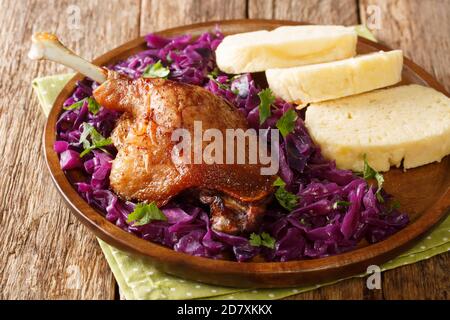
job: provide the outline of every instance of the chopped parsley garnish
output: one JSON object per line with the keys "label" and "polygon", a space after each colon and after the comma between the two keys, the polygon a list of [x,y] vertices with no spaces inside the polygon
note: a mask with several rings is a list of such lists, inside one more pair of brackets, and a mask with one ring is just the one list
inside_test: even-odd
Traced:
{"label": "chopped parsley garnish", "polygon": [[363,178],[367,180],[371,179],[375,179],[377,182],[378,187],[376,192],[376,196],[379,202],[384,202],[384,200],[381,194],[381,192],[384,181],[383,175],[378,172],[371,167],[368,163],[366,154],[364,154],[364,166],[362,174]]}
{"label": "chopped parsley garnish", "polygon": [[391,208],[394,210],[399,209],[401,205],[400,204],[398,200],[393,200],[391,203]]}
{"label": "chopped parsley garnish", "polygon": [[290,192],[285,189],[286,183],[279,177],[277,177],[277,178],[273,184],[273,186],[278,187],[275,193],[276,198],[280,204],[282,206],[289,211],[292,211],[294,207],[298,204],[299,197],[296,195]]}
{"label": "chopped parsley garnish", "polygon": [[128,215],[127,222],[129,223],[133,222],[133,226],[140,226],[145,225],[155,220],[160,221],[167,221],[167,218],[162,211],[158,208],[154,202],[149,203],[151,204],[141,203],[137,204],[133,212]]}
{"label": "chopped parsley garnish", "polygon": [[[216,68],[214,68],[207,76],[210,80],[217,84],[218,87],[223,90],[228,90],[229,88],[229,84],[218,81],[217,78],[219,75],[219,70]],[[228,78],[227,82],[231,81]],[[235,92],[232,93],[236,94]]]}
{"label": "chopped parsley garnish", "polygon": [[398,200],[392,200],[389,205],[388,213],[392,213],[395,209],[396,210],[400,209],[400,205],[401,206]]}
{"label": "chopped parsley garnish", "polygon": [[63,107],[64,110],[72,110],[80,108],[84,103],[85,102],[87,98],[85,98],[83,99],[78,101],[69,106]]}
{"label": "chopped parsley garnish", "polygon": [[[79,144],[80,142],[83,146],[84,151],[79,156],[82,157],[90,152],[94,149],[100,149],[104,151],[103,147],[110,145],[112,142],[111,138],[105,138],[90,124],[85,122],[81,125],[83,126],[83,131],[80,137]],[[90,140],[88,139],[90,136]]]}
{"label": "chopped parsley garnish", "polygon": [[274,181],[273,186],[280,187],[285,187],[286,185],[286,184],[280,177],[276,177],[278,178]]}
{"label": "chopped parsley garnish", "polygon": [[[229,88],[230,87],[226,84],[220,82],[211,75],[208,75],[208,78],[215,83],[216,83],[219,88],[223,90],[228,90]],[[237,94],[234,92],[233,92],[233,93]]]}
{"label": "chopped parsley garnish", "polygon": [[311,226],[311,224],[307,222],[305,218],[301,218],[299,221],[302,225],[307,226]]}
{"label": "chopped parsley garnish", "polygon": [[260,103],[258,107],[259,111],[260,125],[261,125],[270,117],[271,113],[271,106],[275,100],[275,97],[272,92],[270,88],[267,88],[258,93],[258,95],[260,99]]}
{"label": "chopped parsley garnish", "polygon": [[90,97],[88,99],[88,109],[92,114],[96,115],[100,110],[100,105],[94,98]]}
{"label": "chopped parsley garnish", "polygon": [[87,100],[88,105],[88,109],[92,114],[96,115],[99,111],[101,106],[96,101],[93,97],[89,97],[78,101],[69,106],[63,108],[63,109],[68,110],[72,110],[77,109],[83,106],[83,105]]}
{"label": "chopped parsley garnish", "polygon": [[147,78],[162,78],[166,79],[170,73],[170,69],[166,67],[163,66],[161,60],[159,60],[155,63],[147,66],[142,75],[142,77]]}
{"label": "chopped parsley garnish", "polygon": [[264,246],[268,248],[273,249],[275,248],[275,239],[265,232],[263,232],[259,235],[253,232],[250,236],[250,238],[249,243],[253,246],[257,247]]}
{"label": "chopped parsley garnish", "polygon": [[280,131],[280,132],[284,138],[285,137],[294,130],[295,126],[295,123],[298,117],[297,114],[294,109],[290,109],[283,114],[281,118],[277,121],[276,126]]}
{"label": "chopped parsley garnish", "polygon": [[335,201],[337,202],[333,203],[332,208],[336,210],[337,209],[339,208],[337,207],[348,207],[352,204],[348,201]]}
{"label": "chopped parsley garnish", "polygon": [[209,78],[213,78],[213,79],[217,78],[217,77],[219,74],[219,70],[216,66],[208,75]]}

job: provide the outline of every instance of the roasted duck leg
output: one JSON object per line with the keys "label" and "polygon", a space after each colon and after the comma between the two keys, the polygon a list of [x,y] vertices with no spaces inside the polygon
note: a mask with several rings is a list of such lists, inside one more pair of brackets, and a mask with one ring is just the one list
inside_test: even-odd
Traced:
{"label": "roasted duck leg", "polygon": [[[193,163],[194,155],[190,156],[191,162],[183,161],[173,156],[173,151],[177,141],[171,141],[172,133],[178,129],[185,129],[194,140],[194,121],[200,121],[203,131],[213,128],[219,130],[225,138],[225,129],[247,129],[247,123],[242,114],[232,105],[203,88],[163,79],[142,79],[132,80],[109,70],[105,81],[94,92],[94,97],[103,107],[123,112],[112,134],[113,141],[118,153],[112,164],[110,179],[111,188],[123,199],[128,200],[154,202],[159,206],[165,205],[173,197],[181,195],[208,205],[211,210],[212,227],[216,230],[235,234],[255,230],[265,210],[265,205],[271,196],[273,177],[261,175],[259,164],[220,164]],[[105,72],[96,67],[89,69],[98,71],[97,80],[105,76]],[[247,148],[236,152],[249,152]],[[208,143],[203,142],[202,151]]]}
{"label": "roasted duck leg", "polygon": [[144,201],[155,201],[159,207],[165,204],[173,197],[187,191],[191,197],[196,197],[202,202],[210,205],[213,229],[231,233],[253,230],[264,211],[264,205],[272,189],[272,177],[260,175],[260,165],[238,164],[193,164],[194,154],[191,155],[191,163],[176,160],[171,156],[176,142],[171,139],[173,131],[182,128],[187,130],[194,140],[194,121],[200,121],[203,131],[212,128],[220,130],[225,138],[225,129],[247,129],[246,120],[235,107],[201,87],[160,79],[143,79],[131,80],[110,72],[107,81],[94,91],[95,100],[106,108],[124,112],[112,135],[113,142],[119,152],[113,162],[110,178],[111,188],[124,199]]}

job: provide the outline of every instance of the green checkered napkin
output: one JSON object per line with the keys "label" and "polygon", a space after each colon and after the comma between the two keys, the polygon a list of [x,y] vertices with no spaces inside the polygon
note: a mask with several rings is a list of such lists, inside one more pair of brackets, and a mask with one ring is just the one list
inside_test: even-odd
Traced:
{"label": "green checkered napkin", "polygon": [[[214,286],[192,281],[184,280],[160,271],[149,261],[112,247],[99,239],[99,243],[114,275],[119,285],[121,293],[127,300],[138,299],[271,299],[277,299],[303,292],[341,281],[341,279],[328,283],[321,283],[317,285],[286,289],[241,289],[226,287]],[[383,271],[424,260],[441,253],[449,251],[450,247],[450,215],[436,227],[429,235],[408,251],[381,266],[381,270]],[[32,84],[44,112],[47,116],[55,99],[64,86],[74,74],[65,74],[34,79]],[[361,35],[373,39],[373,37],[367,29],[357,26],[357,32]],[[364,277],[364,273],[356,277]]]}

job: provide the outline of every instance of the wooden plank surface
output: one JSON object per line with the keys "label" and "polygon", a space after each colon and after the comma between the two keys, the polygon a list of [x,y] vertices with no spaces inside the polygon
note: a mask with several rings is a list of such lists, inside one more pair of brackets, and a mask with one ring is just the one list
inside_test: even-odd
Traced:
{"label": "wooden plank surface", "polygon": [[[210,20],[246,18],[281,19],[350,25],[373,20],[373,12],[380,8],[382,23],[374,32],[380,41],[392,47],[402,47],[406,55],[435,75],[450,90],[449,58],[450,40],[450,21],[446,16],[450,11],[450,1],[444,0],[263,0],[134,0],[97,1],[83,0],[48,1],[44,0],[23,1],[0,0],[1,8],[9,8],[0,12],[2,46],[0,50],[1,91],[0,102],[0,156],[0,169],[3,175],[0,181],[0,298],[111,299],[117,297],[115,282],[95,239],[69,212],[52,185],[43,160],[41,138],[44,120],[30,86],[31,79],[38,76],[67,72],[66,68],[50,63],[33,63],[26,58],[28,40],[33,31],[46,30],[60,33],[65,43],[86,58],[91,59],[124,42],[146,33],[180,25]],[[448,269],[450,254],[445,254],[422,262],[382,273],[382,290],[368,290],[363,279],[350,279],[334,285],[295,296],[290,299],[345,299],[448,298],[449,286]]]}
{"label": "wooden plank surface", "polygon": [[338,1],[334,0],[249,0],[248,9],[248,18],[291,20],[298,21],[305,21],[317,24],[335,24],[352,25],[358,23],[358,12],[356,0],[342,0]]}
{"label": "wooden plank surface", "polygon": [[[450,92],[450,35],[450,0],[360,0],[359,10],[362,23],[368,23],[376,37],[381,42],[393,48],[401,48],[405,55],[424,68],[440,81]],[[450,264],[450,254],[446,253],[425,261],[392,270],[383,274],[383,299],[448,299],[448,293],[450,289],[450,281],[447,268]]]}
{"label": "wooden plank surface", "polygon": [[86,58],[90,59],[130,39],[137,37],[139,32],[138,26],[139,2],[127,2],[127,12],[122,11],[125,1],[70,1],[32,1],[1,0],[0,13],[2,46],[0,50],[0,69],[2,76],[0,80],[0,137],[0,171],[2,175],[0,182],[0,218],[1,222],[0,245],[1,258],[0,267],[0,298],[20,299],[113,299],[115,294],[115,281],[93,235],[72,216],[53,185],[44,162],[41,139],[45,119],[32,92],[31,81],[36,77],[70,71],[53,63],[38,63],[28,60],[27,53],[31,34],[35,31],[46,30],[58,33],[67,45]]}
{"label": "wooden plank surface", "polygon": [[362,22],[366,22],[369,14],[369,16],[377,16],[375,12],[379,11],[379,24],[375,20],[373,31],[378,40],[394,48],[400,48],[404,50],[404,54],[415,62],[423,67],[445,85],[447,91],[450,91],[450,17],[450,1],[446,0],[361,0],[359,8]]}

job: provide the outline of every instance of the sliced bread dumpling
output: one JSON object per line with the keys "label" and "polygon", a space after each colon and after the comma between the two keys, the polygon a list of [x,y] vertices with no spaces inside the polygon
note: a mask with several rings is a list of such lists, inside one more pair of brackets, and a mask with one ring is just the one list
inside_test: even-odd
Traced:
{"label": "sliced bread dumpling", "polygon": [[431,88],[418,85],[407,85],[386,89],[382,89],[367,93],[335,100],[311,104],[306,110],[305,123],[313,139],[321,148],[323,155],[330,160],[335,160],[338,168],[356,171],[363,171],[363,158],[366,153],[369,164],[377,171],[388,171],[391,166],[399,167],[402,163],[405,170],[438,161],[450,153],[450,99],[443,94]]}
{"label": "sliced bread dumpling", "polygon": [[269,86],[276,96],[277,95],[287,101],[304,105],[308,103],[335,99],[365,92],[393,85],[401,81],[401,75],[403,64],[403,57],[401,49],[387,52],[379,52],[362,55],[339,61],[290,68],[276,69],[270,69],[266,71],[266,76]]}
{"label": "sliced bread dumpling", "polygon": [[353,27],[327,25],[319,26],[311,26],[285,26],[277,28],[271,31],[263,30],[226,36],[215,51],[217,64],[220,70],[233,74],[264,71],[271,68],[281,68],[339,60],[354,56],[356,52],[357,34]]}

